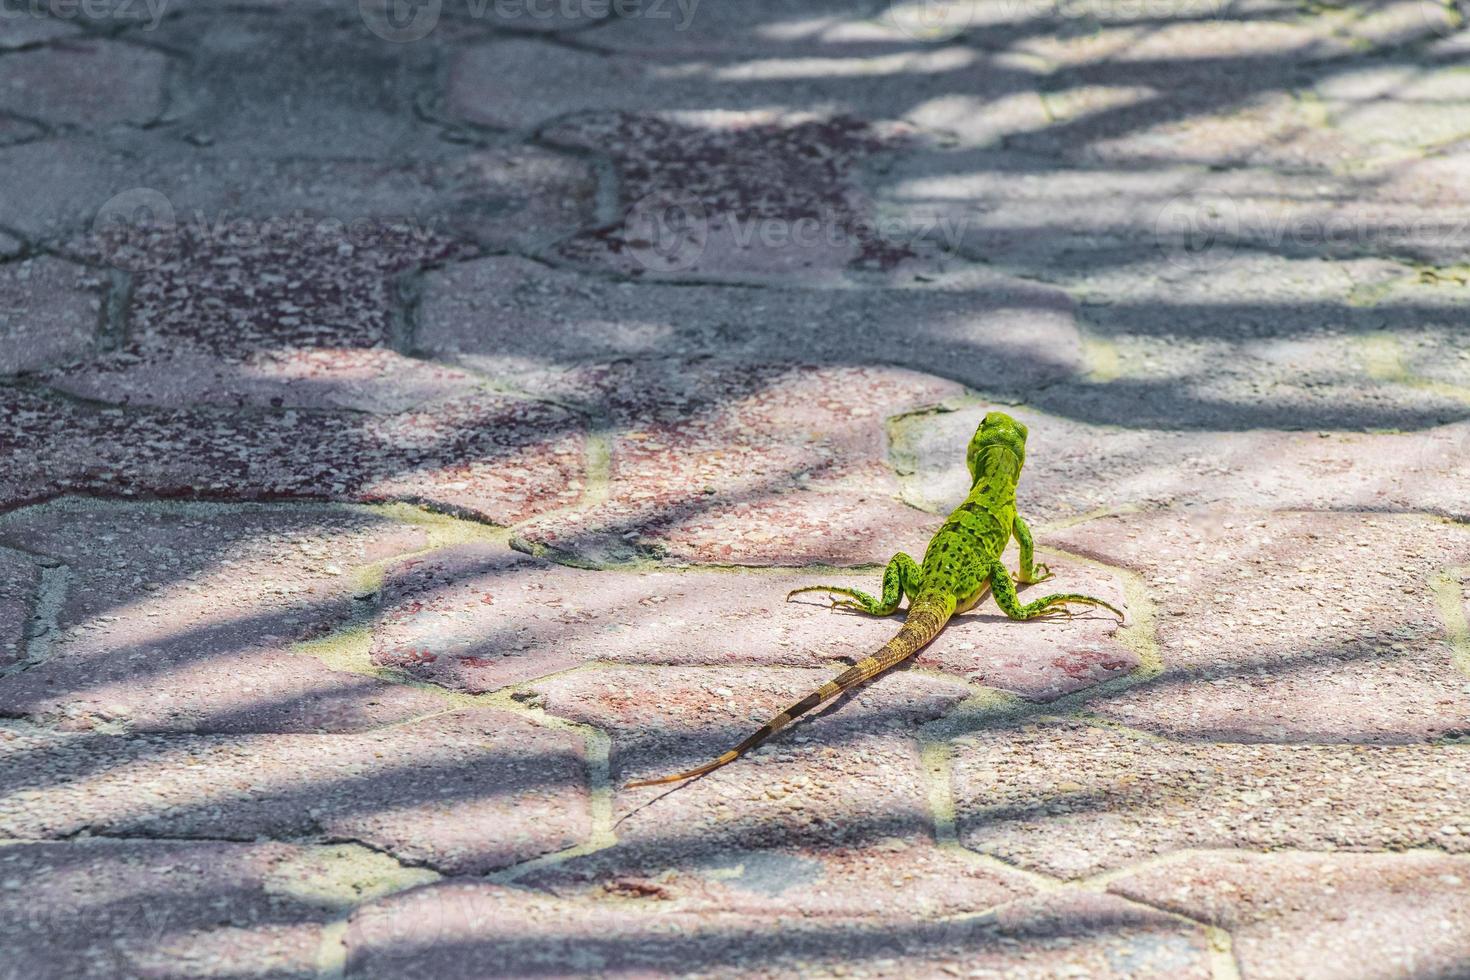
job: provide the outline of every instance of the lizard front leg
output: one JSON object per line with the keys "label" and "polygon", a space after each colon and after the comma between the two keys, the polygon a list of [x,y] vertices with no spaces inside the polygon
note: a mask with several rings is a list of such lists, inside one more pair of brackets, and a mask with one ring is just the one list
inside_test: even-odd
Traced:
{"label": "lizard front leg", "polygon": [[834,601],[833,608],[849,608],[876,616],[889,616],[898,609],[905,594],[911,600],[917,596],[922,576],[919,565],[906,553],[897,553],[888,563],[884,572],[881,601],[859,590],[835,586],[813,586],[794,589],[787,596],[788,601],[797,594],[816,591],[848,597]]}
{"label": "lizard front leg", "polygon": [[1019,584],[1032,584],[1044,581],[1053,576],[1046,564],[1034,564],[1034,543],[1029,527],[1022,517],[1016,515],[1013,525],[1013,533],[1018,545],[1020,556],[1020,568],[1015,577]]}
{"label": "lizard front leg", "polygon": [[1124,621],[1124,613],[1104,600],[1082,594],[1068,593],[1053,594],[1023,605],[1019,601],[1014,581],[1000,560],[996,559],[990,565],[990,579],[992,591],[998,605],[1007,616],[1015,620],[1026,620],[1048,615],[1073,615],[1066,605],[1070,603],[1100,607],[1108,610]]}

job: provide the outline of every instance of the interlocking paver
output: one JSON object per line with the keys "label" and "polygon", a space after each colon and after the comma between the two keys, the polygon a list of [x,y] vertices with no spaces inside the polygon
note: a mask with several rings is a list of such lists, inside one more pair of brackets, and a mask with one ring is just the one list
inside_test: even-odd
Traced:
{"label": "interlocking paver", "polygon": [[1106,698],[1090,709],[1140,728],[1189,739],[1295,742],[1420,742],[1470,730],[1470,676],[1458,670],[1430,585],[1442,569],[1470,563],[1470,538],[1459,525],[1424,517],[1377,517],[1349,514],[1235,514],[1221,512],[1174,516],[1141,515],[1101,519],[1055,533],[1057,543],[1136,570],[1143,576],[1151,598],[1162,610],[1157,632],[1164,672],[1140,688]]}
{"label": "interlocking paver", "polygon": [[480,884],[446,883],[374,903],[355,914],[347,935],[349,977],[426,977],[473,974],[487,963],[528,964],[549,973],[607,972],[647,975],[798,976],[837,971],[854,976],[953,974],[990,978],[1040,978],[1115,974],[1152,978],[1208,978],[1208,947],[1200,929],[1158,912],[1108,896],[1072,892],[1016,903],[989,915],[929,921],[901,915],[887,918],[742,916],[728,913],[697,915],[660,909],[657,899],[570,902],[519,889]]}
{"label": "interlocking paver", "polygon": [[[844,710],[824,714],[755,752],[746,764],[725,768],[648,808],[638,808],[661,794],[659,788],[619,791],[615,800],[619,839],[629,848],[699,853],[725,846],[766,846],[790,843],[825,846],[926,833],[929,824],[923,766],[914,728],[943,714],[970,693],[959,679],[900,672],[850,698]],[[829,679],[831,671],[680,667],[657,670],[610,666],[554,677],[529,684],[530,696],[550,714],[595,726],[612,734],[610,769],[614,783],[660,775],[712,759],[780,710]]]}
{"label": "interlocking paver", "polygon": [[[1468,511],[1463,490],[1470,473],[1470,421],[1438,426],[1419,432],[1392,434],[1259,429],[1236,432],[1134,429],[1089,423],[1015,407],[1012,414],[1029,426],[1028,455],[1017,498],[1022,515],[1042,524],[1098,511],[1142,507],[1203,507],[1221,510],[1324,510],[1423,511],[1463,520]],[[940,514],[960,500],[968,485],[962,454],[974,428],[974,418],[995,405],[982,402],[965,411],[914,416],[896,428],[895,463],[908,475],[906,496]]]}
{"label": "interlocking paver", "polygon": [[2,976],[29,977],[216,976],[242,971],[261,976],[312,976],[325,927],[335,911],[330,905],[275,887],[274,875],[311,852],[283,843],[100,841],[13,844],[0,851],[0,939],[7,953]]}
{"label": "interlocking paver", "polygon": [[522,530],[525,541],[586,560],[607,561],[638,550],[704,564],[774,564],[883,562],[898,548],[919,537],[926,518],[897,499],[898,482],[884,460],[883,418],[959,390],[957,386],[893,369],[833,368],[690,361],[626,361],[563,374],[557,390],[561,400],[596,399],[597,413],[618,427],[611,442],[605,501],[573,513],[552,515]]}
{"label": "interlocking paver", "polygon": [[68,580],[47,645],[47,659],[18,674],[0,679],[0,713],[46,720],[70,729],[217,732],[356,731],[442,710],[443,702],[435,696],[328,667],[312,657],[291,653],[292,644],[328,631],[355,616],[365,566],[427,545],[425,529],[358,514],[315,510],[191,508],[128,505],[97,508],[53,507],[0,524],[0,543],[65,564]]}
{"label": "interlocking paver", "polygon": [[72,836],[84,831],[106,836],[245,839],[321,835],[324,839],[360,841],[406,862],[455,873],[483,873],[568,847],[590,834],[582,736],[545,728],[509,712],[479,707],[361,734],[204,736],[60,734],[24,727],[0,727],[0,836],[30,838]]}
{"label": "interlocking paver", "polygon": [[[1456,975],[1470,961],[1464,907],[1470,689],[1465,631],[1470,469],[1470,360],[1463,349],[1470,177],[1463,10],[1429,0],[1303,6],[1284,0],[1034,3],[463,3],[88,0],[0,10],[0,845],[0,976],[459,976],[548,974],[1145,977]],[[990,409],[1010,411],[1031,430],[1018,503],[1056,577],[1025,594],[1077,589],[1129,607],[1126,627],[1103,613],[1018,624],[983,604],[906,664],[692,785],[629,791],[622,784],[706,761],[894,633],[900,620],[833,612],[790,588],[823,582],[874,590],[893,551],[916,554],[969,487],[964,445]]]}
{"label": "interlocking paver", "polygon": [[[880,573],[858,575],[817,571],[773,571],[756,575],[716,570],[597,572],[558,566],[492,545],[467,545],[404,562],[388,573],[372,646],[373,663],[458,690],[479,694],[598,660],[656,664],[834,666],[836,657],[856,657],[877,648],[897,631],[898,619],[829,614],[814,593],[798,604],[784,601],[789,590],[810,584],[834,584],[880,592]],[[1138,653],[1118,641],[1108,617],[1014,625],[983,610],[954,622],[945,635],[917,656],[916,664],[1033,698],[1051,699],[1128,672],[1138,666]],[[1042,589],[1085,588],[1123,602],[1116,586],[1090,570],[1052,562],[1058,577]]]}
{"label": "interlocking paver", "polygon": [[429,402],[472,392],[477,385],[464,373],[408,360],[390,350],[401,300],[394,283],[396,275],[463,251],[454,241],[405,226],[373,228],[366,239],[303,219],[279,227],[241,228],[215,235],[194,227],[118,243],[118,254],[134,253],[138,260],[122,314],[127,326],[125,340],[103,357],[75,364],[46,376],[51,386],[91,399],[123,404],[179,407],[208,404],[281,408],[347,408],[371,412],[405,412]]}
{"label": "interlocking paver", "polygon": [[27,624],[34,612],[39,596],[41,577],[39,568],[33,559],[20,553],[8,549],[0,551],[0,668],[9,666],[25,658],[27,654]]}
{"label": "interlocking paver", "polygon": [[923,289],[769,289],[756,294],[747,288],[710,285],[625,284],[544,266],[521,258],[499,256],[449,265],[426,274],[414,341],[418,352],[581,401],[593,397],[557,377],[565,366],[633,358],[691,358],[705,356],[767,365],[783,363],[903,366],[986,390],[1020,393],[1085,369],[1082,341],[1075,322],[1073,301],[1061,289],[972,270]]}
{"label": "interlocking paver", "polygon": [[[155,120],[163,110],[163,84],[168,59],[158,50],[105,39],[71,37],[62,43],[10,53],[0,59],[0,109],[41,120],[52,125],[102,127],[118,124],[144,125]],[[15,15],[7,11],[7,21]]]}
{"label": "interlocking paver", "polygon": [[0,26],[0,51],[20,49],[79,34],[79,29],[76,25],[42,16],[26,16],[30,12],[23,9],[16,16],[10,9]]}
{"label": "interlocking paver", "polygon": [[1454,975],[1464,969],[1464,946],[1470,938],[1470,858],[1426,852],[1395,854],[1262,854],[1206,852],[1121,876],[1108,884],[1111,891],[1229,929],[1235,957],[1246,975],[1270,978],[1348,978],[1369,975]]}
{"label": "interlocking paver", "polygon": [[34,371],[54,361],[86,354],[97,339],[101,317],[102,279],[93,271],[46,255],[0,266],[0,375]]}
{"label": "interlocking paver", "polygon": [[583,473],[582,441],[577,417],[557,407],[480,392],[383,416],[286,410],[237,413],[204,409],[96,410],[57,399],[11,389],[0,389],[0,422],[17,432],[16,453],[0,464],[0,499],[12,505],[72,491],[109,495],[261,500],[298,499],[362,502],[423,501],[464,510],[496,523],[513,523],[561,503],[560,490]]}
{"label": "interlocking paver", "polygon": [[643,54],[726,55],[809,57],[814,51],[842,55],[866,19],[878,13],[878,5],[865,0],[858,3],[825,0],[804,3],[796,8],[779,0],[753,0],[737,8],[717,5],[690,4],[671,3],[640,8],[639,15],[616,18],[582,40],[596,48]]}
{"label": "interlocking paver", "polygon": [[713,913],[732,912],[827,919],[843,916],[902,916],[920,920],[976,913],[1039,892],[1035,882],[1017,871],[978,860],[972,853],[953,847],[937,847],[921,837],[893,837],[868,844],[828,847],[702,850],[674,847],[657,849],[616,847],[555,864],[522,877],[518,882],[571,900],[643,899],[661,911]]}
{"label": "interlocking paver", "polygon": [[1470,791],[1470,752],[1460,745],[1404,746],[1235,744],[1163,740],[1128,731],[1073,722],[1050,722],[984,730],[958,739],[954,748],[954,790],[957,826],[962,843],[1023,867],[1065,877],[1078,877],[1126,865],[1139,859],[1191,848],[1293,849],[1359,851],[1431,847],[1457,851],[1470,850],[1470,838],[1461,833],[1464,794]]}

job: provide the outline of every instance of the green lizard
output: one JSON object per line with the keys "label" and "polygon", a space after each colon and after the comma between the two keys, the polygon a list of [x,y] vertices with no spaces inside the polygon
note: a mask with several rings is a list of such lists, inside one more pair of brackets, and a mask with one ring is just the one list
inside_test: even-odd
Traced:
{"label": "green lizard", "polygon": [[[812,586],[793,590],[787,598],[814,590],[845,597],[832,604],[877,616],[892,615],[906,595],[910,603],[906,621],[892,640],[766,723],[742,742],[709,763],[675,775],[629,783],[627,788],[669,783],[700,776],[732,762],[789,725],[792,720],[897,665],[931,642],[952,616],[974,608],[989,588],[1002,611],[1013,620],[1026,620],[1054,614],[1072,615],[1068,603],[1106,608],[1123,620],[1123,612],[1099,598],[1073,593],[1056,593],[1023,605],[1017,595],[1016,582],[1031,584],[1052,577],[1045,564],[1034,564],[1034,545],[1028,526],[1016,512],[1015,493],[1025,454],[1027,427],[1002,412],[987,413],[969,444],[966,458],[973,485],[965,501],[949,516],[928,545],[922,566],[901,552],[886,565],[881,600],[855,589],[832,586]],[[1012,535],[1018,543],[1021,567],[1014,580],[1002,563],[1002,555]]]}

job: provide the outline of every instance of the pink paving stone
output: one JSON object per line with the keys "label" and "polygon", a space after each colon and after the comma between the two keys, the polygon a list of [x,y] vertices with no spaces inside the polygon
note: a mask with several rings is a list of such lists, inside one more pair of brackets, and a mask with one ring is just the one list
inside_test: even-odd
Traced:
{"label": "pink paving stone", "polygon": [[[834,584],[880,593],[882,573],[778,572],[739,576],[722,570],[591,571],[554,565],[492,545],[467,545],[404,562],[389,573],[373,638],[373,662],[429,682],[472,693],[491,691],[595,661],[694,665],[771,664],[839,669],[836,657],[857,658],[877,648],[899,629],[901,615],[882,619],[847,613],[832,615],[818,593],[785,602],[789,590],[813,584]],[[1137,654],[1117,642],[1109,616],[1013,625],[988,608],[960,618],[915,660],[919,666],[964,676],[972,681],[1045,701],[1125,673],[1137,666]],[[1029,599],[1043,589],[1090,589],[1122,602],[1115,582],[1064,563],[1054,563],[1059,578],[1024,593]]]}
{"label": "pink paving stone", "polygon": [[285,977],[313,975],[323,928],[333,915],[333,908],[277,889],[273,878],[311,851],[287,844],[153,841],[83,841],[62,843],[19,843],[0,850],[0,879],[16,883],[0,890],[0,944],[6,949],[6,976],[98,978],[126,976],[244,975]]}
{"label": "pink paving stone", "polygon": [[40,571],[33,559],[20,553],[8,550],[0,550],[0,668],[14,664],[26,656],[27,624],[33,614],[41,581]]}
{"label": "pink paving stone", "polygon": [[197,498],[331,500],[361,502],[408,500],[457,509],[495,523],[514,523],[562,503],[558,494],[584,471],[580,421],[566,409],[481,392],[380,417],[299,411],[226,413],[202,409],[93,411],[62,400],[0,388],[0,423],[19,434],[17,452],[0,464],[0,502],[10,506],[67,492]]}
{"label": "pink paving stone", "polygon": [[1036,525],[1092,512],[1133,507],[1207,507],[1219,510],[1319,510],[1422,511],[1462,520],[1470,515],[1470,499],[1463,491],[1470,478],[1470,422],[1437,426],[1418,432],[1391,434],[1275,431],[1166,431],[1095,424],[1020,407],[981,402],[958,411],[910,417],[895,424],[894,464],[908,476],[905,496],[940,514],[961,501],[967,486],[963,451],[979,420],[990,408],[1002,408],[1029,426],[1028,453],[1018,492],[1019,511]]}
{"label": "pink paving stone", "polygon": [[[941,716],[970,693],[959,680],[899,671],[880,679],[829,711],[786,732],[763,749],[644,808],[668,788],[617,789],[614,805],[620,842],[634,851],[705,851],[722,848],[809,845],[825,847],[926,834],[931,826],[918,741],[919,726]],[[617,788],[632,779],[660,776],[708,761],[750,733],[770,717],[831,678],[831,670],[608,667],[543,679],[529,686],[528,698],[552,715],[596,726],[612,735],[611,778]]]}
{"label": "pink paving stone", "polygon": [[443,710],[441,698],[327,667],[317,659],[291,651],[292,644],[327,632],[354,615],[355,574],[371,564],[427,545],[423,529],[344,511],[130,505],[97,507],[74,504],[31,511],[0,526],[0,542],[64,563],[67,585],[44,662],[0,681],[0,713],[44,720],[67,729],[197,732],[278,732],[357,731]]}
{"label": "pink paving stone", "polygon": [[481,874],[573,845],[590,834],[583,739],[579,735],[540,727],[519,715],[493,709],[469,709],[366,733],[205,736],[153,734],[122,737],[47,732],[27,727],[0,727],[0,834],[29,838],[73,835],[84,829],[107,835],[251,839],[260,836],[359,841],[400,860],[449,873]]}
{"label": "pink paving stone", "polygon": [[487,963],[509,976],[531,973],[661,976],[792,977],[825,974],[894,976],[962,975],[1032,979],[1066,976],[1126,976],[1153,979],[1205,980],[1210,974],[1203,931],[1172,916],[1106,895],[1068,892],[1013,903],[989,915],[935,921],[904,915],[808,917],[685,912],[663,908],[657,898],[566,901],[532,891],[486,884],[453,882],[435,885],[373,903],[353,914],[347,936],[349,978],[482,977]]}
{"label": "pink paving stone", "polygon": [[885,463],[884,418],[959,390],[956,385],[904,371],[876,368],[812,368],[691,361],[633,362],[589,367],[563,376],[553,389],[564,400],[596,398],[619,431],[613,442],[606,502],[526,527],[521,538],[531,548],[545,548],[593,563],[617,561],[642,551],[698,562],[758,564],[885,562],[895,548],[928,538],[930,521],[896,499],[897,481]]}
{"label": "pink paving stone", "polygon": [[49,363],[89,352],[98,332],[103,281],[94,271],[46,255],[0,266],[0,375],[34,371]]}
{"label": "pink paving stone", "polygon": [[1454,976],[1463,971],[1470,932],[1470,858],[1427,852],[1396,854],[1271,854],[1204,852],[1111,879],[1108,890],[1230,930],[1234,955],[1245,975],[1275,980],[1349,980],[1365,976]]}
{"label": "pink paving stone", "polygon": [[1129,515],[1099,519],[1051,534],[1055,544],[1139,572],[1160,612],[1157,631],[1164,672],[1139,687],[1092,704],[1090,710],[1139,728],[1178,737],[1248,741],[1419,742],[1470,730],[1470,676],[1458,668],[1430,583],[1446,568],[1470,565],[1470,533],[1457,525],[1425,517],[1348,514],[1253,514],[1196,512],[1176,515]]}
{"label": "pink paving stone", "polygon": [[1229,744],[1166,740],[1131,731],[1074,722],[1018,723],[1011,721],[964,736],[954,742],[952,767],[956,822],[961,843],[1021,867],[1071,879],[1118,868],[1151,856],[1198,848],[1293,849],[1328,851],[1398,850],[1428,846],[1458,852],[1470,850],[1470,836],[1460,832],[1470,780],[1470,753],[1463,745],[1409,746]]}
{"label": "pink paving stone", "polygon": [[[563,366],[627,357],[682,358],[703,355],[767,364],[787,360],[821,364],[902,366],[990,391],[1024,391],[1084,370],[1083,350],[1071,298],[1060,289],[973,269],[918,289],[768,289],[755,293],[750,288],[710,285],[628,284],[558,269],[515,256],[495,256],[446,266],[426,274],[413,344],[418,351],[496,376],[516,375],[522,385],[550,386]],[[562,393],[588,397],[574,389]]]}
{"label": "pink paving stone", "polygon": [[98,127],[122,123],[140,126],[154,120],[163,109],[162,85],[167,58],[156,50],[104,39],[71,39],[62,44],[12,53],[0,60],[0,109],[41,119],[50,124]]}
{"label": "pink paving stone", "polygon": [[894,837],[864,845],[832,848],[712,849],[699,847],[643,849],[616,847],[533,871],[516,882],[568,899],[637,899],[667,915],[668,911],[790,915],[815,918],[866,916],[918,919],[973,914],[1037,892],[1033,881],[998,864],[985,863],[963,849],[937,847],[925,839]]}

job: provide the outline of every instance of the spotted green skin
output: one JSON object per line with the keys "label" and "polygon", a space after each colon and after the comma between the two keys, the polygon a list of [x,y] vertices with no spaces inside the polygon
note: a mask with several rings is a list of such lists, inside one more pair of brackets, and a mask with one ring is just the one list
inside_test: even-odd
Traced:
{"label": "spotted green skin", "polygon": [[[1056,593],[1022,605],[1015,585],[1042,582],[1052,576],[1045,565],[1034,563],[1034,544],[1028,525],[1016,512],[1015,497],[1028,434],[1026,426],[1002,412],[992,412],[986,415],[969,444],[966,457],[973,485],[964,502],[952,512],[930,542],[921,565],[902,552],[892,558],[885,569],[881,599],[855,589],[833,586],[810,586],[793,592],[821,591],[845,597],[833,604],[878,616],[892,615],[907,596],[911,609],[929,609],[944,619],[975,607],[989,588],[1002,611],[1011,619],[1026,620],[1050,614],[1069,615],[1068,603],[1105,608],[1122,618],[1123,613],[1101,599],[1077,593]],[[1021,567],[1013,578],[1000,559],[1012,535],[1017,540]]]}
{"label": "spotted green skin", "polygon": [[1021,569],[1017,577],[1024,584],[1050,577],[1045,565],[1034,565],[1032,540],[1029,529],[1016,513],[1015,492],[1025,454],[1027,427],[1001,412],[990,412],[982,421],[966,452],[973,486],[964,503],[950,515],[929,544],[922,567],[905,554],[895,555],[885,569],[882,600],[857,590],[831,586],[813,586],[795,590],[787,596],[817,590],[845,597],[834,604],[885,617],[897,610],[905,594],[910,601],[907,619],[896,635],[881,647],[777,715],[730,750],[700,767],[662,777],[628,783],[626,788],[653,786],[702,776],[731,763],[785,728],[796,718],[890,669],[932,641],[954,614],[974,608],[989,587],[1002,611],[1015,620],[1053,614],[1069,615],[1068,603],[1103,607],[1122,617],[1122,612],[1100,599],[1075,593],[1057,593],[1024,605],[1018,599],[1015,582],[1000,560],[1009,539],[1015,535],[1021,552]]}

